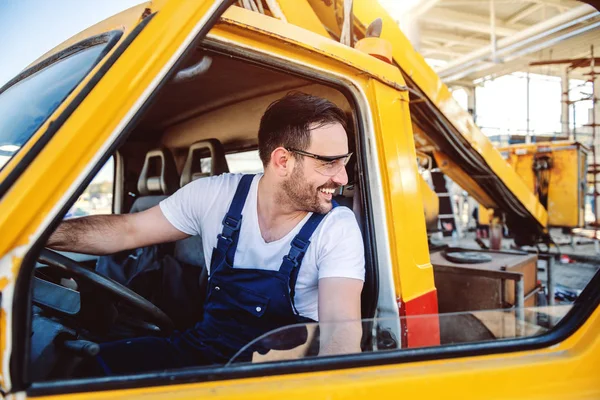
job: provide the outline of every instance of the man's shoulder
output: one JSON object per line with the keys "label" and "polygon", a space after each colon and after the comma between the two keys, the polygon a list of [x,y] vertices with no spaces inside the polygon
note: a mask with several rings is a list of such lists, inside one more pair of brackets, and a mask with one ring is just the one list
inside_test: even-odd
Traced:
{"label": "man's shoulder", "polygon": [[[324,231],[331,231],[331,227],[336,226],[343,229],[350,229],[359,231],[360,229],[354,213],[351,209],[345,206],[338,205],[329,212],[324,219],[322,224],[328,228]],[[337,231],[338,229],[334,229]]]}
{"label": "man's shoulder", "polygon": [[343,205],[339,205],[335,207],[329,212],[328,218],[330,216],[331,216],[335,218],[347,219],[349,218],[353,220],[355,220],[355,215],[353,211],[348,207]]}
{"label": "man's shoulder", "polygon": [[221,191],[229,189],[234,191],[244,174],[236,173],[223,173],[225,174],[216,175],[208,177],[199,178],[191,182],[187,186],[194,189],[206,189],[208,188]]}

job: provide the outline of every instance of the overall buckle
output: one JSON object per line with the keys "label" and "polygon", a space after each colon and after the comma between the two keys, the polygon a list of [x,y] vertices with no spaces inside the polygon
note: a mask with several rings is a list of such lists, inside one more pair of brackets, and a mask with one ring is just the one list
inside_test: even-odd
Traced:
{"label": "overall buckle", "polygon": [[228,214],[226,214],[222,222],[223,225],[229,228],[233,231],[236,231],[240,229],[241,223],[241,219],[237,219],[233,217]]}
{"label": "overall buckle", "polygon": [[300,263],[300,259],[302,258],[306,251],[311,241],[301,239],[297,237],[292,240],[291,244],[291,248],[289,254],[284,257],[285,258],[295,266],[293,267],[298,267]]}
{"label": "overall buckle", "polygon": [[309,240],[304,240],[297,237],[295,237],[292,241],[290,246],[300,252],[305,252],[309,246],[310,242]]}
{"label": "overall buckle", "polygon": [[218,244],[223,243],[223,245],[227,246],[228,248],[232,243],[233,242],[232,238],[223,236],[222,234],[218,234],[217,238],[218,240]]}

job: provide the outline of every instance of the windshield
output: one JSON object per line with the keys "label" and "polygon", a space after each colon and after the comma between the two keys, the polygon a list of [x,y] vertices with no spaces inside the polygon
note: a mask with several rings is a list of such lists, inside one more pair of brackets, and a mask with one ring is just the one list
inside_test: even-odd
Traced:
{"label": "windshield", "polygon": [[0,93],[0,170],[10,160],[58,107],[94,66],[98,61],[107,43],[103,43],[86,48],[59,60],[23,79],[17,82]]}
{"label": "windshield", "polygon": [[[555,326],[567,313],[572,308],[571,304],[526,308],[517,313],[515,309],[504,309],[416,316],[391,319],[368,319],[330,323],[310,323],[291,325],[270,332],[254,340],[238,351],[227,365],[244,362],[259,363],[274,361],[295,360],[327,355],[364,353],[397,350],[403,347],[400,338],[401,327],[413,324],[428,324],[434,320],[439,322],[440,345],[463,343],[474,343],[504,339],[528,337],[544,334]],[[360,343],[351,343],[347,340],[355,330],[359,330]]]}

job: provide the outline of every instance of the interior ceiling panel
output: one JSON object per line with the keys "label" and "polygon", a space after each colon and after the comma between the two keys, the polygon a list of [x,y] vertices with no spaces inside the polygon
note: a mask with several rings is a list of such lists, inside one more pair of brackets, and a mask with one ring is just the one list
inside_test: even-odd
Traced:
{"label": "interior ceiling panel", "polygon": [[196,65],[206,56],[210,57],[210,65],[204,73],[184,82],[176,83],[172,81],[166,85],[160,96],[145,118],[141,123],[141,130],[152,131],[160,131],[167,127],[210,111],[214,109],[239,102],[254,97],[284,90],[291,90],[306,86],[308,82],[289,74],[285,74],[257,67],[250,64],[240,62],[232,58],[199,50],[192,59],[188,61],[182,69]]}

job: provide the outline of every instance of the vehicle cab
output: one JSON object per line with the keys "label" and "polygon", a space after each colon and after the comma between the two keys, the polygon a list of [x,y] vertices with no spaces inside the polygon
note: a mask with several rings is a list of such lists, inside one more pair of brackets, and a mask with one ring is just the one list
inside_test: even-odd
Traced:
{"label": "vehicle cab", "polygon": [[[0,387],[4,396],[44,398],[71,394],[129,398],[150,394],[171,398],[213,396],[225,398],[255,396],[263,398],[306,397],[316,398],[412,395],[429,397],[460,393],[463,398],[545,397],[599,392],[595,367],[600,356],[598,275],[573,305],[527,308],[514,297],[495,309],[477,306],[442,315],[438,287],[448,292],[450,278],[440,281],[430,261],[436,252],[429,243],[424,199],[430,190],[423,185],[422,169],[415,143],[413,101],[403,74],[394,63],[286,21],[274,10],[253,11],[222,1],[205,0],[193,2],[159,1],[138,5],[85,31],[46,54],[0,90],[1,126],[4,158],[0,171],[0,286],[2,312],[0,316]],[[255,173],[263,170],[256,150],[259,118],[270,103],[293,90],[325,97],[343,109],[349,119],[349,145],[356,157],[347,166],[349,181],[337,194],[336,200],[353,211],[363,234],[367,275],[362,295],[362,340],[360,353],[329,356],[318,356],[319,323],[292,326],[256,339],[272,346],[266,354],[255,354],[251,362],[240,362],[234,357],[227,365],[104,377],[86,375],[79,369],[82,359],[94,356],[95,343],[144,335],[163,335],[187,324],[152,306],[152,287],[139,287],[136,296],[93,271],[101,260],[93,256],[77,254],[48,255],[44,248],[49,235],[64,218],[103,213],[132,213],[150,207],[193,180],[223,173]],[[207,278],[197,236],[162,249],[194,269],[199,280]],[[302,2],[301,11],[317,27],[317,16]],[[200,292],[187,314],[201,310],[203,298]],[[515,271],[511,287],[515,292],[524,273]]]}

